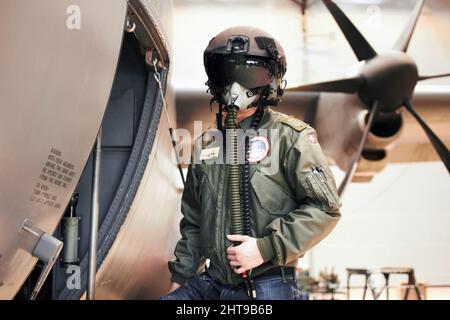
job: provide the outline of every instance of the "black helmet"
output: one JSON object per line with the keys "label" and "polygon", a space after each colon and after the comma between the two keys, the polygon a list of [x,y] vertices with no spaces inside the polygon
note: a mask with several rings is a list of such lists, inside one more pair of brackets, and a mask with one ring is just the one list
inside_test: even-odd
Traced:
{"label": "black helmet", "polygon": [[239,26],[241,27],[234,27],[224,30],[211,40],[204,52],[204,64],[208,79],[207,84],[213,96],[213,100],[223,104],[223,88],[236,81],[243,86],[254,91],[255,94],[260,92],[260,99],[255,101],[254,105],[277,105],[284,90],[281,87],[282,79],[286,71],[286,60],[284,51],[278,41],[265,32],[257,28]]}

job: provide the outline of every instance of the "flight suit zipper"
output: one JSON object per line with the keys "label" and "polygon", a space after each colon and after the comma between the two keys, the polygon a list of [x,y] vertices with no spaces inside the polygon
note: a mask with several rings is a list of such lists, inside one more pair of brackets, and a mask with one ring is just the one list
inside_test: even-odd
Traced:
{"label": "flight suit zipper", "polygon": [[225,224],[226,212],[226,194],[227,190],[226,188],[227,170],[228,170],[226,165],[222,165],[220,171],[218,181],[220,187],[217,194],[218,195],[217,208],[217,226],[216,233],[217,237],[215,237],[216,241],[215,245],[217,252],[217,258],[220,259],[216,262],[221,265],[215,266],[222,273],[223,271],[224,280],[229,278],[228,273],[222,268],[227,266],[225,259],[226,257],[224,248],[225,242],[225,235],[226,231],[225,229],[226,223]]}

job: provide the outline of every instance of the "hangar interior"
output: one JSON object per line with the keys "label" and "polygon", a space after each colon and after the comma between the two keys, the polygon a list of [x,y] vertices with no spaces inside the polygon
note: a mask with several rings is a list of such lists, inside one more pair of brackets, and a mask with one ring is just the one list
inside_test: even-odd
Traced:
{"label": "hangar interior", "polygon": [[[214,35],[230,26],[249,25],[266,30],[282,44],[287,56],[287,89],[280,104],[275,109],[303,120],[317,129],[319,141],[328,157],[338,185],[346,179],[369,115],[357,93],[300,92],[301,85],[354,76],[363,66],[321,0],[128,0],[111,2],[107,0],[42,0],[29,3],[7,0],[0,2],[0,40],[6,45],[0,51],[0,92],[2,110],[9,116],[0,119],[0,146],[9,152],[0,153],[0,168],[4,176],[0,184],[0,299],[29,299],[36,293],[39,299],[155,299],[168,292],[171,278],[167,266],[179,237],[180,206],[183,187],[179,169],[186,175],[187,167],[177,168],[171,129],[186,130],[191,139],[177,140],[177,150],[191,150],[191,141],[203,132],[193,125],[198,120],[204,130],[214,121],[216,106],[210,109],[210,95],[206,92],[203,50]],[[362,145],[358,166],[342,197],[342,218],[332,234],[306,254],[297,267],[298,285],[308,299],[450,299],[450,176],[423,128],[405,108],[400,108],[367,131],[367,144]],[[420,0],[335,0],[378,53],[389,52],[409,22]],[[446,0],[427,0],[420,15],[407,52],[417,64],[421,76],[450,73],[450,3]],[[418,82],[411,101],[418,113],[449,149],[450,143],[450,76]],[[39,181],[57,153],[64,154],[67,165],[73,164],[72,178],[64,187]],[[82,11],[82,29],[67,29],[63,21],[72,17],[73,4]],[[44,237],[52,239],[59,248],[43,258],[35,253]],[[35,47],[33,59],[29,58],[27,45]],[[38,198],[41,191],[48,199]]]}
{"label": "hangar interior", "polygon": [[[385,279],[379,268],[392,267],[413,268],[417,282],[423,284],[428,299],[450,299],[450,223],[449,206],[450,180],[447,172],[421,129],[407,112],[402,112],[404,123],[403,129],[383,160],[370,165],[379,167],[369,183],[350,183],[343,197],[342,218],[334,232],[310,252],[300,263],[299,268],[305,272],[304,283],[336,286],[336,299],[346,298],[347,277],[352,273],[350,299],[362,299],[366,280],[364,270],[379,270],[369,277],[368,286],[374,293],[367,292],[365,299],[386,299]],[[280,41],[287,55],[287,73],[285,77],[290,88],[302,84],[336,79],[345,74],[350,74],[358,64],[348,43],[321,1],[307,1],[306,12],[302,14],[299,4],[303,1],[277,1],[265,0],[223,1],[175,0],[173,22],[173,65],[172,80],[176,101],[178,125],[192,129],[192,121],[201,120],[207,123],[214,121],[214,113],[209,110],[209,96],[206,91],[202,54],[209,40],[220,31],[234,25],[250,25],[264,29]],[[378,52],[389,51],[407,23],[416,3],[414,0],[391,1],[387,0],[340,0],[336,2]],[[431,74],[448,73],[450,69],[450,35],[447,31],[450,27],[450,3],[442,0],[427,0],[414,32],[408,52],[416,61],[422,73]],[[417,85],[414,100],[419,111],[448,146],[450,145],[450,77],[430,80]],[[319,98],[316,93],[304,93],[299,96],[287,92],[275,110],[294,115],[308,123],[310,119],[309,109],[313,109]],[[393,274],[389,280],[389,299],[402,299],[408,279],[406,274]],[[331,167],[338,183],[344,178],[344,171],[335,165]],[[325,296],[317,289],[316,298],[330,298],[331,288]],[[338,137],[341,128],[336,126],[331,128]],[[363,269],[359,273],[348,269]],[[411,293],[409,299],[416,299]],[[337,279],[339,284],[332,283]]]}

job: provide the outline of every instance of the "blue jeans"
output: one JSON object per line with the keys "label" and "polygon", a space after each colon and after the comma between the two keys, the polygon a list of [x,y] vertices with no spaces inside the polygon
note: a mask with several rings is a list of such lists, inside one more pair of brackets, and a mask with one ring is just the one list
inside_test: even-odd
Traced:
{"label": "blue jeans", "polygon": [[[186,284],[169,294],[160,298],[162,300],[254,300],[247,295],[246,287],[244,283],[238,286],[222,285],[213,279],[205,272],[190,278]],[[274,276],[261,276],[254,280],[257,295],[256,300],[301,300],[301,296],[296,284],[295,276],[291,275],[278,275]]]}

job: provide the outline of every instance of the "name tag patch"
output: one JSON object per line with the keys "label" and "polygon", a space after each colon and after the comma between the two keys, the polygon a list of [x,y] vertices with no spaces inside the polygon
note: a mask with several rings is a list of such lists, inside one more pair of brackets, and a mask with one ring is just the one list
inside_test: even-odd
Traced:
{"label": "name tag patch", "polygon": [[217,159],[219,156],[220,151],[220,147],[215,147],[211,148],[201,149],[200,160],[206,160]]}

